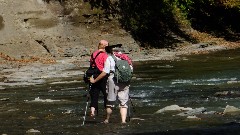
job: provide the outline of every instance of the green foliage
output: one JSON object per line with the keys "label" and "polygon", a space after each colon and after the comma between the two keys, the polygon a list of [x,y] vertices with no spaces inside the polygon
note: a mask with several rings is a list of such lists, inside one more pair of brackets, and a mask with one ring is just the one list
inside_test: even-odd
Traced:
{"label": "green foliage", "polygon": [[177,20],[180,18],[185,18],[180,9],[176,4],[178,2],[174,1],[160,0],[156,1],[150,0],[125,0],[120,2],[121,8],[121,22],[124,27],[131,32],[134,38],[140,42],[144,46],[149,46],[160,48],[165,47],[169,47],[174,44],[181,42],[179,39],[171,36],[171,33],[176,35],[187,40],[187,41],[194,42],[196,41],[188,35],[183,32],[180,28],[181,21]]}
{"label": "green foliage", "polygon": [[162,47],[171,46],[176,43],[180,43],[182,41],[177,39],[170,36],[172,34],[191,42],[197,42],[197,40],[186,34],[181,28],[183,26],[186,28],[190,26],[195,29],[199,31],[206,32],[215,36],[225,38],[226,40],[237,41],[240,39],[239,35],[240,29],[240,18],[240,0],[157,0],[159,1],[143,0],[138,1],[136,0],[126,0],[122,2],[123,7],[121,8],[122,18],[121,22],[125,28],[132,32],[133,36],[142,43],[149,44],[154,47]]}
{"label": "green foliage", "polygon": [[176,8],[179,8],[185,16],[186,15],[189,13],[191,6],[195,3],[191,0],[176,0],[173,2],[173,6]]}
{"label": "green foliage", "polygon": [[[144,46],[158,47],[170,47],[182,42],[183,40],[194,43],[198,41],[186,33],[183,29],[191,27],[196,30],[208,33],[213,35],[217,37],[221,37],[227,40],[235,41],[239,40],[238,34],[240,31],[240,11],[240,0],[82,0],[82,2],[89,3],[91,8],[94,13],[109,16],[109,15],[118,16],[119,21],[126,30],[130,31],[134,38],[138,41]],[[64,3],[66,3],[74,0],[64,0]]]}
{"label": "green foliage", "polygon": [[217,37],[221,37],[226,39],[227,40],[235,41],[239,40],[238,34],[236,34],[240,32],[240,25],[239,27],[240,20],[237,18],[240,18],[240,12],[239,4],[238,0],[198,0],[200,1],[196,1],[190,5],[188,16],[188,19],[191,20],[192,27],[197,30],[207,32]]}

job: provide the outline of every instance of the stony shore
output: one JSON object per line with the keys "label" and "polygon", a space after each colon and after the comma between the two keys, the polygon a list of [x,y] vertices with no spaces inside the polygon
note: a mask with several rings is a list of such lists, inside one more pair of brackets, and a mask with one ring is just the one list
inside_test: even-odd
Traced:
{"label": "stony shore", "polygon": [[[55,79],[56,81],[50,83],[60,83],[64,80],[58,80],[58,78],[76,78],[74,79],[69,79],[68,83],[75,82],[81,82],[83,73],[88,64],[89,55],[88,57],[81,57],[79,58],[75,57],[56,60],[56,62],[52,63],[45,64],[37,61],[32,63],[22,64],[15,62],[10,62],[0,65],[1,70],[0,73],[0,89],[4,90],[8,87],[13,87],[26,86],[46,83],[48,79]],[[182,55],[193,55],[198,54],[209,53],[222,50],[238,48],[236,46],[232,47],[221,45],[212,45],[203,43],[201,44],[195,44],[187,46],[173,50],[161,49],[155,49],[145,50],[141,52],[132,54],[132,53],[129,54],[134,61],[160,60],[178,60],[183,58]]]}

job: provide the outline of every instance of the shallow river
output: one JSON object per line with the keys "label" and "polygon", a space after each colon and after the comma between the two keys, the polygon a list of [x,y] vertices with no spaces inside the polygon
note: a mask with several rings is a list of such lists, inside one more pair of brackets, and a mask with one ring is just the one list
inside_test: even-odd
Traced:
{"label": "shallow river", "polygon": [[[227,96],[215,96],[215,92],[232,91],[240,91],[240,50],[231,50],[206,55],[185,57],[181,60],[177,61],[158,61],[138,62],[134,63],[135,67],[133,80],[131,84],[130,93],[131,100],[129,117],[130,121],[125,125],[120,124],[119,110],[115,107],[110,124],[102,124],[105,114],[102,100],[100,100],[99,107],[99,115],[94,119],[90,118],[88,109],[85,125],[83,125],[83,118],[87,101],[86,94],[87,86],[83,83],[75,82],[72,80],[80,80],[76,77],[66,79],[50,80],[47,84],[28,87],[8,88],[0,91],[0,134],[17,135],[28,134],[33,134],[58,135],[93,134],[158,134],[175,135],[196,134],[200,135],[225,134],[240,134],[240,115],[221,115],[227,105],[240,108],[239,99],[239,94]],[[163,113],[155,114],[158,110],[171,105],[177,105],[181,107],[199,108],[204,107],[207,112],[216,112],[214,113],[204,113],[196,114],[197,118],[191,120],[185,116],[179,116],[180,111],[168,111]]]}

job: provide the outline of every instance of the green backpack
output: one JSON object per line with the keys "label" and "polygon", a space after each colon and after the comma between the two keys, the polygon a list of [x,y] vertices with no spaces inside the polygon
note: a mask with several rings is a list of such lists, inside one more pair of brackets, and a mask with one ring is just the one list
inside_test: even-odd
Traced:
{"label": "green backpack", "polygon": [[127,60],[120,59],[119,61],[113,54],[113,58],[115,62],[115,68],[114,79],[116,79],[117,83],[126,83],[130,82],[130,81],[132,77],[132,70]]}

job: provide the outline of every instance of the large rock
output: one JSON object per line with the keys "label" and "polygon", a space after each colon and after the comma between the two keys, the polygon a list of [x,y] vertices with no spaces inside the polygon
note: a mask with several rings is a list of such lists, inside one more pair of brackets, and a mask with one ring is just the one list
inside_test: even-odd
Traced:
{"label": "large rock", "polygon": [[167,106],[155,112],[157,114],[158,113],[162,113],[168,111],[181,111],[192,110],[192,108],[187,108],[181,107],[177,105],[169,105],[171,106]]}
{"label": "large rock", "polygon": [[240,114],[240,109],[233,106],[227,105],[224,111],[223,110],[223,114]]}

